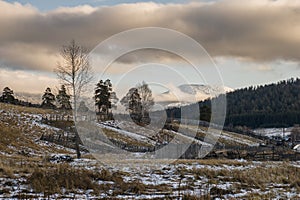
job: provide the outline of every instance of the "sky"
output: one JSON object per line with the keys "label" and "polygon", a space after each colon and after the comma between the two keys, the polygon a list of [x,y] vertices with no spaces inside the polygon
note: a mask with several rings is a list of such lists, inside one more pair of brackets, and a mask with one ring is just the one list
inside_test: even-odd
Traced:
{"label": "sky", "polygon": [[[16,92],[42,93],[48,86],[54,88],[58,86],[59,82],[53,72],[60,60],[59,50],[73,38],[80,44],[92,50],[100,43],[117,34],[131,29],[147,27],[158,27],[170,29],[187,36],[201,45],[205,49],[198,56],[207,53],[207,58],[211,63],[204,62],[199,66],[199,70],[204,73],[207,81],[216,79],[217,75],[211,72],[216,64],[219,73],[218,77],[225,86],[236,89],[253,85],[267,84],[294,77],[300,77],[300,2],[296,0],[252,0],[245,2],[235,0],[199,1],[177,0],[146,1],[130,0],[125,1],[117,0],[93,0],[89,1],[77,0],[63,0],[43,1],[39,0],[23,1],[0,1],[0,88],[8,86]],[[190,83],[204,84],[206,80],[198,79],[189,63],[177,55],[151,50],[141,51],[124,55],[117,59],[111,66],[104,78],[111,78],[113,83],[122,83],[126,80],[129,88],[134,75],[141,80],[150,77],[151,69],[157,70],[151,76],[158,78],[162,82],[156,81],[164,87]],[[180,39],[163,38],[157,38],[158,43],[169,45],[174,49],[184,46]],[[163,72],[163,66],[169,66],[169,70],[178,72],[184,78],[170,78],[170,71]],[[100,57],[111,53],[111,49],[102,49]],[[126,48],[127,43],[118,43],[119,48]],[[121,90],[127,90],[123,83],[118,85]],[[135,42],[148,37],[139,35]],[[140,67],[145,70],[134,71],[134,67]],[[125,77],[129,72],[133,74]]]}

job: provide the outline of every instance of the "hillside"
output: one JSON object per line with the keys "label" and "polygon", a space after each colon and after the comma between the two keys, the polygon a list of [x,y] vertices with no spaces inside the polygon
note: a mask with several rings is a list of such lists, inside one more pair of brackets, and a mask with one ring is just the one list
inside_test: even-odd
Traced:
{"label": "hillside", "polygon": [[13,105],[8,104],[0,103],[0,135],[1,133],[0,142],[0,154],[5,155],[12,155],[25,154],[30,157],[41,156],[54,153],[69,153],[70,151],[65,148],[58,145],[50,144],[46,142],[39,140],[43,134],[52,134],[62,132],[64,131],[41,123],[41,119],[43,114],[53,113],[56,111],[49,110],[45,110],[37,108],[31,108]]}
{"label": "hillside", "polygon": [[227,94],[227,113],[226,124],[238,125],[244,125],[255,128],[258,127],[288,127],[300,123],[300,79],[290,79],[290,80],[278,82],[277,84],[272,84],[263,86],[244,88]]}
{"label": "hillside", "polygon": [[[299,124],[300,122],[300,79],[290,79],[289,80],[262,86],[250,87],[236,90],[226,94],[227,105],[225,126],[245,126],[253,128],[272,127],[290,127],[295,124]],[[216,97],[211,100],[209,99],[199,102],[200,112],[201,112],[200,119],[202,120],[209,121],[211,112],[210,105],[211,107],[211,101],[217,101],[221,97]],[[180,118],[180,108],[173,108],[168,110],[169,113],[173,112],[173,116],[176,118]],[[193,105],[187,105],[192,108]],[[200,116],[195,116],[196,118]]]}
{"label": "hillside", "polygon": [[[140,165],[129,162],[111,163],[106,168],[88,153],[83,153],[82,159],[75,159],[75,150],[47,141],[39,140],[43,134],[67,134],[63,127],[59,128],[58,123],[44,124],[42,120],[43,115],[57,114],[57,111],[36,108],[32,108],[0,103],[0,186],[0,199],[130,199],[181,199],[240,198],[244,199],[253,198],[259,199],[280,197],[284,199],[291,198],[299,198],[299,188],[299,162],[264,162],[240,160],[213,159],[193,160],[180,160],[173,163],[166,162],[156,163],[152,158],[149,163],[144,162]],[[107,122],[98,124],[104,131],[108,138],[135,145],[152,145],[155,140],[155,132],[143,127],[138,127],[130,123]],[[229,145],[256,147],[261,141],[251,137],[224,131],[219,140],[220,144]],[[183,132],[176,132],[164,129],[164,134],[178,134],[175,143],[196,141],[189,136],[190,131],[197,131],[198,143],[205,134],[213,134],[214,130],[208,133],[206,127],[188,126],[182,128]]]}

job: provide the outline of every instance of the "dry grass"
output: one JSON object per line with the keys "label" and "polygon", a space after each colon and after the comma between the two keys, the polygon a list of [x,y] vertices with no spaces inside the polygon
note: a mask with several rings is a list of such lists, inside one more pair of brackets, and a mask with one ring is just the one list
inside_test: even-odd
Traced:
{"label": "dry grass", "polygon": [[5,110],[9,110],[17,113],[21,113],[36,114],[54,114],[58,112],[60,112],[55,110],[49,109],[45,109],[30,107],[21,106],[17,105],[8,104],[4,103],[0,103],[0,109]]}
{"label": "dry grass", "polygon": [[209,180],[209,183],[214,184],[225,182],[234,183],[234,188],[237,192],[242,189],[249,189],[253,188],[255,189],[259,189],[263,191],[267,190],[267,188],[272,186],[272,184],[276,184],[281,185],[280,187],[286,186],[288,188],[293,188],[300,192],[300,183],[299,179],[300,173],[300,168],[289,165],[287,165],[283,164],[271,167],[257,166],[259,167],[242,170],[236,169],[231,170],[229,169],[221,169],[219,170],[203,168],[197,169],[193,169],[188,172],[194,174],[196,179],[198,178],[205,177]]}
{"label": "dry grass", "polygon": [[[98,172],[84,169],[74,168],[66,164],[61,164],[57,165],[52,165],[40,167],[36,167],[33,171],[31,175],[27,178],[27,182],[32,188],[35,192],[42,193],[46,195],[75,193],[80,189],[85,190],[92,190],[94,195],[98,195],[101,193],[109,193],[109,191],[113,191],[113,196],[121,194],[141,194],[146,191],[146,186],[142,182],[138,180],[134,180],[130,182],[125,182],[123,179],[123,174],[120,172],[111,172],[107,170],[103,169]],[[101,184],[102,180],[110,183]]]}
{"label": "dry grass", "polygon": [[40,114],[47,114],[53,112],[57,112],[52,110],[47,110],[36,108],[31,108],[13,105],[0,103],[0,150],[2,153],[15,154],[21,153],[24,156],[32,156],[32,154],[44,152],[56,152],[67,153],[67,151],[61,150],[56,149],[48,146],[44,146],[38,145],[35,141],[39,139],[43,133],[52,133],[54,130],[42,127],[36,124],[37,120],[33,115]]}
{"label": "dry grass", "polygon": [[36,151],[41,149],[41,147],[34,142],[34,140],[39,138],[39,136],[34,135],[41,133],[36,129],[32,129],[32,133],[30,128],[26,126],[18,126],[13,124],[15,123],[11,122],[7,122],[10,120],[5,120],[7,121],[1,121],[0,124],[0,151],[3,153],[20,153],[26,155],[31,151]]}
{"label": "dry grass", "polygon": [[14,178],[15,176],[12,168],[6,165],[3,165],[1,162],[0,167],[0,176],[3,177]]}
{"label": "dry grass", "polygon": [[71,167],[66,164],[57,165],[55,168],[46,169],[48,168],[36,168],[27,181],[29,185],[33,188],[35,192],[39,192],[47,194],[52,194],[57,193],[61,194],[64,189],[68,191],[72,191],[76,192],[79,188],[85,190],[92,189],[95,193],[99,192],[97,185],[94,181],[98,178],[102,176],[91,171],[80,169],[75,169]]}

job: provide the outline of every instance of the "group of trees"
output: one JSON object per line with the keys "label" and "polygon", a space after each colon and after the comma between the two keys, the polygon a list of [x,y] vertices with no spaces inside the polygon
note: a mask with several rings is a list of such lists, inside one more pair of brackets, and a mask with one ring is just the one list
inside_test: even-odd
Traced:
{"label": "group of trees", "polygon": [[[50,88],[48,87],[44,93],[42,97],[42,101],[41,106],[42,108],[46,108],[53,109],[58,108],[64,110],[71,110],[72,108],[70,100],[71,96],[67,94],[67,93],[66,89],[64,85],[62,85],[58,92],[58,93],[56,96],[52,93]],[[55,101],[57,102],[58,106],[55,105]]]}
{"label": "group of trees", "polygon": [[[150,119],[149,114],[150,110],[154,104],[154,100],[152,96],[152,92],[148,85],[144,82],[135,87],[130,89],[120,102],[125,108],[129,112],[130,116],[134,122],[142,124],[150,124]],[[105,80],[106,81],[101,80],[97,83],[95,89],[94,93],[95,109],[97,115],[102,115],[104,120],[112,119],[112,109],[116,108],[119,100],[116,94],[113,90],[111,81],[109,79]],[[71,100],[71,95],[69,95],[65,86],[66,85],[61,85],[61,87],[58,91],[57,95],[53,94],[51,88],[47,88],[42,96],[42,100],[41,104],[33,104],[29,103],[28,105],[34,105],[34,107],[39,107],[47,109],[53,109],[70,110],[72,109]],[[14,92],[9,87],[5,87],[0,98],[0,102],[21,105],[23,105],[19,103],[22,102],[14,97]],[[81,112],[86,112],[89,110],[86,106],[83,101],[79,103],[77,110]]]}
{"label": "group of trees", "polygon": [[130,116],[134,122],[142,125],[146,125],[150,124],[150,118],[149,113],[154,104],[154,100],[152,96],[152,92],[148,85],[144,82],[141,83],[143,84],[136,85],[138,86],[130,89],[129,89],[128,93],[122,98],[120,102],[126,109],[129,112]]}
{"label": "group of trees", "polygon": [[[125,107],[125,109],[129,112],[130,116],[135,123],[146,125],[150,123],[150,119],[149,114],[151,108],[154,104],[154,100],[152,96],[152,92],[148,85],[144,82],[141,84],[137,85],[137,87],[131,88],[127,93],[119,102]],[[117,107],[117,103],[119,100],[115,92],[113,91],[111,81],[108,79],[104,81],[100,80],[96,85],[94,96],[96,111],[97,114],[107,116],[103,119],[112,119],[112,114],[111,110]]]}
{"label": "group of trees", "polygon": [[40,104],[34,104],[30,102],[28,102],[22,101],[16,98],[15,98],[13,90],[12,90],[8,87],[4,88],[1,96],[0,97],[0,102],[12,104],[25,106],[32,107],[39,107],[43,108],[54,109],[58,108],[59,109],[68,110],[72,109],[72,107],[70,101],[70,95],[68,95],[66,89],[64,85],[62,85],[58,92],[59,93],[55,96],[49,87],[47,88],[42,96],[42,103]]}
{"label": "group of trees", "polygon": [[[39,106],[43,108],[54,109],[58,108],[59,109],[68,110],[72,109],[71,103],[71,95],[67,94],[67,87],[72,95],[72,100],[75,111],[88,111],[88,108],[84,104],[84,102],[77,103],[79,96],[92,79],[91,70],[87,49],[79,45],[73,39],[69,44],[63,46],[60,52],[62,59],[58,64],[55,70],[57,76],[62,83],[62,85],[55,97],[50,87],[47,88],[42,96],[42,102]],[[146,124],[150,123],[149,111],[154,104],[154,100],[152,96],[152,92],[148,85],[144,82],[130,89],[126,95],[122,98],[120,102],[126,109],[129,113],[132,119],[137,123],[142,123]],[[97,114],[105,116],[103,120],[112,119],[112,109],[115,108],[119,100],[116,94],[113,90],[111,81],[108,79],[104,81],[100,80],[96,85],[94,96],[95,105]],[[0,101],[5,103],[18,104],[19,100],[15,99],[12,90],[5,86],[2,96],[0,97]],[[76,121],[76,114],[75,116],[74,115]]]}

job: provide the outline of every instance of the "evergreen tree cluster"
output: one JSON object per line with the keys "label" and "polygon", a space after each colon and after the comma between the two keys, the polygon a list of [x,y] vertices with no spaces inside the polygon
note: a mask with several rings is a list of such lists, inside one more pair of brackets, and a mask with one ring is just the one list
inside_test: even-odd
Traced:
{"label": "evergreen tree cluster", "polygon": [[68,110],[72,109],[72,107],[70,101],[71,96],[67,94],[67,93],[66,89],[64,85],[62,85],[60,90],[59,90],[57,95],[56,98],[57,101],[60,106],[59,108],[61,109]]}
{"label": "evergreen tree cluster", "polygon": [[141,123],[142,119],[142,107],[141,98],[137,88],[131,88],[125,96],[121,99],[121,103],[126,109],[129,113],[132,120],[136,123]]}
{"label": "evergreen tree cluster", "polygon": [[[58,93],[56,96],[54,95],[49,87],[47,88],[46,89],[42,97],[42,101],[41,106],[43,108],[52,109],[56,109],[56,108],[64,110],[71,110],[72,108],[70,101],[71,96],[67,94],[67,93],[66,89],[64,85],[62,85],[58,92]],[[58,108],[55,104],[56,101],[58,105]]]}
{"label": "evergreen tree cluster", "polygon": [[[229,93],[226,95],[227,103],[227,111],[225,123],[226,126],[247,126],[252,128],[263,127],[285,127],[292,126],[300,123],[300,79],[291,79],[282,81],[275,83],[262,86],[252,86],[247,88],[239,89]],[[210,107],[211,100],[206,100],[199,103],[200,108],[206,107]],[[209,115],[209,108],[200,113],[206,117],[205,121],[209,121],[207,119]]]}
{"label": "evergreen tree cluster", "polygon": [[96,113],[103,116],[104,120],[111,119],[112,119],[112,116],[111,109],[116,107],[116,102],[117,104],[118,100],[117,96],[115,92],[113,92],[112,87],[111,81],[109,79],[105,80],[106,81],[101,80],[97,83],[95,88],[94,97],[96,109]]}
{"label": "evergreen tree cluster", "polygon": [[41,106],[42,108],[46,108],[53,109],[57,107],[54,105],[55,99],[55,95],[53,94],[52,93],[50,88],[48,87],[44,93],[42,97],[42,101],[43,99]]}

